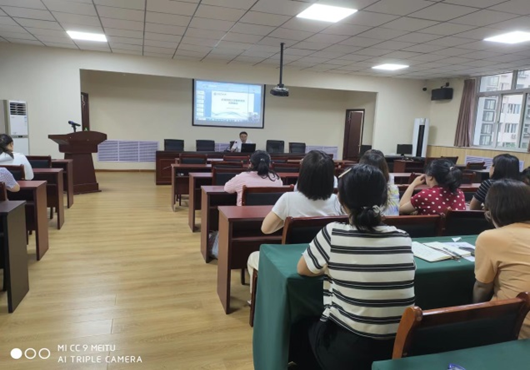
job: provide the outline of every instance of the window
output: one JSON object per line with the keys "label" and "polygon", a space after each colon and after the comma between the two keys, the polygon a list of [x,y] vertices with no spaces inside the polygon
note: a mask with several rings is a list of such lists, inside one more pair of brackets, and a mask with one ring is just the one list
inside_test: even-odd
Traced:
{"label": "window", "polygon": [[491,76],[485,76],[480,79],[477,96],[476,119],[473,140],[473,146],[480,146],[519,149],[526,150],[530,145],[530,70],[523,70]]}

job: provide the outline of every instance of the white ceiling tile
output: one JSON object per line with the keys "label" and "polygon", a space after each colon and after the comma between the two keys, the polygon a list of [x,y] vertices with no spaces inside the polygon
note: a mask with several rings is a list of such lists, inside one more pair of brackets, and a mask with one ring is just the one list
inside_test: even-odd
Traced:
{"label": "white ceiling tile", "polygon": [[454,46],[467,44],[473,42],[473,40],[457,37],[451,36],[440,38],[427,42],[427,44],[432,45],[438,45],[448,47],[452,47]]}
{"label": "white ceiling tile", "polygon": [[42,35],[59,37],[63,37],[69,39],[71,39],[68,35],[64,30],[54,30],[37,28],[27,27],[25,29],[29,32],[36,36],[38,35]]}
{"label": "white ceiling tile", "polygon": [[332,64],[333,64],[337,66],[342,66],[351,65],[353,61],[341,59],[333,59],[328,61],[325,63]]}
{"label": "white ceiling tile", "polygon": [[473,39],[478,40],[482,40],[487,37],[493,36],[500,33],[497,29],[489,28],[481,27],[483,28],[479,28],[472,30],[468,31],[457,34],[454,36],[465,38]]}
{"label": "white ceiling tile", "polygon": [[[330,27],[330,24],[326,22],[314,22],[316,21],[306,19],[293,17],[282,25],[282,28],[286,28],[290,29],[299,30],[310,32],[319,32]],[[343,23],[338,23],[334,25],[342,24]]]}
{"label": "white ceiling tile", "polygon": [[25,28],[18,25],[1,25],[0,23],[0,32],[7,32],[24,33],[28,33],[26,29]]}
{"label": "white ceiling tile", "polygon": [[106,35],[110,36],[114,36],[132,38],[143,38],[143,31],[125,30],[119,29],[105,28],[105,31]]}
{"label": "white ceiling tile", "polygon": [[498,56],[502,55],[502,54],[498,52],[488,51],[474,51],[471,53],[462,55],[462,57],[470,58],[474,59],[478,59],[482,62],[487,62],[482,59],[486,59],[491,57]]}
{"label": "white ceiling tile", "polygon": [[150,46],[144,46],[144,52],[154,53],[165,54],[173,55],[174,53],[176,48],[166,48]]}
{"label": "white ceiling tile", "polygon": [[347,18],[342,22],[374,27],[379,26],[385,23],[389,22],[398,18],[398,16],[379,13],[370,12],[364,11],[360,11]]}
{"label": "white ceiling tile", "polygon": [[230,32],[226,34],[226,35],[223,39],[223,40],[228,41],[243,42],[248,43],[255,43],[261,40],[262,36],[246,34],[236,33],[234,32]]}
{"label": "white ceiling tile", "polygon": [[123,9],[105,6],[97,6],[98,13],[100,17],[127,20],[144,22],[144,11],[132,9]]}
{"label": "white ceiling tile", "polygon": [[55,20],[52,15],[48,10],[44,10],[32,9],[12,7],[7,6],[3,6],[2,9],[3,11],[12,17],[16,17],[34,19],[53,21]]}
{"label": "white ceiling tile", "polygon": [[161,41],[172,42],[176,42],[181,40],[181,37],[179,36],[168,34],[161,34],[157,33],[145,32],[145,40],[152,40]]}
{"label": "white ceiling tile", "polygon": [[530,15],[530,3],[526,0],[511,0],[495,6],[489,9],[505,12],[511,13],[519,15]]}
{"label": "white ceiling tile", "polygon": [[65,30],[72,31],[86,32],[97,33],[106,33],[101,26],[101,25],[90,26],[84,25],[74,24],[62,22],[61,25]]}
{"label": "white ceiling tile", "polygon": [[210,39],[214,39],[218,40],[222,38],[226,34],[225,31],[213,30],[202,29],[196,28],[190,28],[192,27],[188,28],[186,32],[186,36],[202,38]]}
{"label": "white ceiling tile", "polygon": [[145,10],[145,0],[94,0],[95,5],[102,5],[115,7],[119,8],[123,8],[141,10]]}
{"label": "white ceiling tile", "polygon": [[150,46],[157,47],[167,48],[175,50],[177,47],[180,41],[180,39],[178,39],[178,40],[170,42],[165,41],[151,40],[146,40],[144,41],[144,45]]}
{"label": "white ceiling tile", "polygon": [[390,41],[386,41],[382,43],[377,45],[377,48],[393,50],[401,50],[414,45],[413,43],[394,41],[396,40],[392,40]]}
{"label": "white ceiling tile", "polygon": [[46,8],[40,0],[0,0],[0,6],[12,6],[24,8],[29,8],[46,10]]}
{"label": "white ceiling tile", "polygon": [[434,51],[443,49],[446,47],[437,45],[421,44],[417,44],[417,45],[404,49],[404,51],[409,51],[423,53],[430,53]]}
{"label": "white ceiling tile", "polygon": [[[324,34],[339,35],[353,36],[361,33],[370,29],[371,27],[359,25],[344,23],[337,23],[327,28],[320,33]],[[288,23],[291,21],[287,22]]]}
{"label": "white ceiling tile", "polygon": [[260,25],[247,24],[239,22],[235,24],[231,30],[231,32],[234,32],[244,34],[264,36],[268,34],[273,31],[275,27]]}
{"label": "white ceiling tile", "polygon": [[292,47],[287,49],[284,52],[285,55],[297,56],[304,57],[302,56],[307,56],[314,53],[314,51],[313,50],[297,49]]}
{"label": "white ceiling tile", "polygon": [[230,49],[239,50],[240,53],[252,47],[254,45],[245,43],[237,42],[226,41],[222,40],[217,44],[216,49],[218,48],[223,49]]}
{"label": "white ceiling tile", "polygon": [[259,57],[243,56],[239,56],[234,60],[240,62],[253,64],[258,63],[264,60],[264,58]]}
{"label": "white ceiling tile", "polygon": [[74,2],[58,0],[42,0],[48,9],[48,10],[53,11],[83,15],[93,16],[97,16],[94,5],[90,4]]}
{"label": "white ceiling tile", "polygon": [[136,55],[141,56],[142,54],[142,50],[131,50],[118,48],[112,47],[112,53],[117,54],[123,54]]}
{"label": "white ceiling tile", "polygon": [[318,34],[307,39],[306,41],[318,43],[334,44],[345,40],[349,38],[349,36],[339,35]]}
{"label": "white ceiling tile", "polygon": [[387,54],[391,52],[391,50],[384,49],[380,49],[376,47],[370,47],[372,48],[367,48],[357,51],[356,53],[360,55],[375,56],[381,56]]}
{"label": "white ceiling tile", "polygon": [[280,49],[280,45],[282,42],[285,43],[285,47],[290,47],[298,42],[299,41],[280,38],[269,37],[265,37],[256,44],[258,45],[264,45],[272,47],[270,48],[272,49],[276,49],[279,53]]}
{"label": "white ceiling tile", "polygon": [[234,22],[221,20],[215,20],[211,19],[201,18],[194,17],[191,22],[189,26],[195,28],[209,30],[228,31],[234,24]]}
{"label": "white ceiling tile", "polygon": [[167,59],[171,59],[173,55],[171,54],[158,53],[152,52],[144,51],[143,55],[147,57],[160,58]]}
{"label": "white ceiling tile", "polygon": [[147,11],[163,13],[175,14],[188,16],[192,16],[195,12],[197,8],[197,4],[195,3],[177,1],[167,0],[147,0]]}
{"label": "white ceiling tile", "polygon": [[146,22],[158,24],[162,24],[178,26],[188,26],[191,17],[187,16],[170,14],[159,13],[147,11],[146,16]]}
{"label": "white ceiling tile", "polygon": [[329,47],[322,51],[339,52],[345,54],[352,53],[356,51],[361,49],[361,47],[351,46],[341,44],[337,44]]}
{"label": "white ceiling tile", "polygon": [[212,5],[223,7],[233,8],[247,10],[251,8],[257,0],[202,0],[201,4]]}
{"label": "white ceiling tile", "polygon": [[64,23],[66,23],[74,25],[78,25],[83,26],[81,25],[100,27],[101,25],[100,20],[96,17],[87,16],[56,12],[55,11],[54,16],[64,27]]}
{"label": "white ceiling tile", "polygon": [[201,57],[197,57],[187,56],[179,55],[175,54],[173,57],[174,60],[187,61],[199,61],[203,58]]}
{"label": "white ceiling tile", "polygon": [[208,39],[204,38],[190,37],[185,35],[182,40],[182,44],[183,43],[202,46],[214,47],[219,41],[219,39],[215,40],[216,39]]}
{"label": "white ceiling tile", "polygon": [[175,35],[183,35],[186,30],[186,27],[180,26],[175,26],[159,24],[150,23],[146,23],[145,26],[145,31],[148,32],[164,34]]}
{"label": "white ceiling tile", "polygon": [[261,25],[274,26],[280,26],[290,18],[289,16],[279,15],[259,12],[249,11],[241,18],[241,22]]}
{"label": "white ceiling tile", "polygon": [[124,20],[105,18],[101,18],[101,22],[105,28],[107,27],[111,28],[120,29],[131,30],[135,30],[140,31],[144,29],[144,24],[143,22],[139,22]]}
{"label": "white ceiling tile", "polygon": [[456,34],[462,32],[468,31],[473,29],[477,27],[472,26],[456,24],[445,22],[447,23],[440,23],[431,27],[426,28],[421,30],[422,33],[426,33],[447,36]]}
{"label": "white ceiling tile", "polygon": [[302,31],[298,30],[293,30],[281,28],[277,28],[276,30],[272,32],[269,36],[272,37],[283,38],[300,41],[308,38],[315,34],[311,32]]}
{"label": "white ceiling tile", "polygon": [[460,17],[452,20],[452,23],[464,24],[474,26],[485,26],[515,18],[517,17],[517,15],[487,10],[482,10],[477,12]]}
{"label": "white ceiling tile", "polygon": [[377,28],[374,28],[361,34],[360,36],[374,39],[387,40],[395,38],[403,35],[409,32],[405,31],[392,29],[388,29],[380,27]]}
{"label": "white ceiling tile", "polygon": [[338,52],[330,51],[326,49],[323,50],[319,51],[318,51],[312,54],[311,53],[311,57],[320,57],[329,59],[333,59],[338,58],[342,56],[348,54],[345,52]]}
{"label": "white ceiling tile", "polygon": [[376,12],[402,16],[420,10],[433,4],[429,1],[419,0],[382,0],[364,9],[366,10]]}
{"label": "white ceiling tile", "polygon": [[114,43],[124,44],[143,45],[143,39],[133,38],[123,37],[113,36],[109,36],[108,38],[109,42]]}
{"label": "white ceiling tile", "polygon": [[81,50],[101,51],[105,51],[109,52],[111,51],[109,45],[106,43],[95,42],[85,41],[76,40],[76,43]]}
{"label": "white ceiling tile", "polygon": [[20,39],[32,40],[36,40],[36,38],[27,32],[14,32],[4,31],[0,31],[0,36],[9,39],[9,38]]}
{"label": "white ceiling tile", "polygon": [[469,50],[465,49],[457,48],[445,48],[447,49],[443,49],[432,52],[432,54],[444,55],[449,56],[460,56],[460,55],[469,53]]}
{"label": "white ceiling tile", "polygon": [[526,16],[525,17],[521,17],[498,23],[490,25],[489,28],[502,30],[509,31],[517,30],[530,31],[530,17]]}
{"label": "white ceiling tile", "polygon": [[423,33],[414,32],[404,35],[392,40],[393,41],[399,41],[417,43],[422,43],[434,40],[441,37],[440,35],[427,34]]}
{"label": "white ceiling tile", "polygon": [[48,42],[44,42],[45,45],[49,47],[63,48],[78,49],[78,48],[73,42],[68,44],[66,43],[60,43]]}
{"label": "white ceiling tile", "polygon": [[60,43],[67,43],[72,42],[72,39],[67,36],[58,37],[54,36],[45,36],[47,35],[38,36],[36,35],[37,38],[41,41],[45,43],[47,42]]}
{"label": "white ceiling tile", "polygon": [[184,50],[191,51],[199,53],[203,53],[203,55],[204,55],[212,50],[212,48],[211,47],[196,45],[194,45],[182,43],[179,46],[178,51]]}
{"label": "white ceiling tile", "polygon": [[41,46],[43,45],[41,41],[29,39],[21,39],[5,37],[5,39],[12,43],[27,44],[32,45]]}
{"label": "white ceiling tile", "polygon": [[325,43],[320,43],[303,41],[297,44],[296,43],[296,48],[300,49],[317,50],[321,50],[329,46],[329,44]]}
{"label": "white ceiling tile", "polygon": [[382,42],[382,40],[376,39],[367,38],[365,37],[355,36],[340,42],[340,44],[349,45],[349,46],[366,47],[371,46]]}
{"label": "white ceiling tile", "polygon": [[200,5],[197,11],[194,16],[204,18],[216,19],[220,20],[231,21],[236,21],[240,19],[245,13],[245,11],[240,9],[227,8],[223,8],[215,6],[205,5]]}
{"label": "white ceiling tile", "polygon": [[241,53],[241,50],[228,48],[224,48],[216,47],[210,52],[209,56],[214,56],[212,55],[218,56],[225,57],[229,59],[233,59]]}
{"label": "white ceiling tile", "polygon": [[417,12],[411,14],[408,16],[424,19],[439,21],[447,21],[467,14],[477,11],[473,8],[442,3],[437,3],[427,8],[425,8]]}
{"label": "white ceiling tile", "polygon": [[309,4],[300,2],[293,1],[277,0],[259,0],[255,6],[251,9],[254,11],[276,14],[282,15],[295,16],[307,8]]}
{"label": "white ceiling tile", "polygon": [[16,22],[25,27],[30,27],[46,29],[59,30],[63,30],[63,29],[58,22],[52,21],[45,21],[30,19],[19,18],[15,18]]}
{"label": "white ceiling tile", "polygon": [[0,25],[17,25],[17,24],[12,18],[8,17],[0,17]]}
{"label": "white ceiling tile", "polygon": [[405,17],[400,18],[385,24],[384,26],[385,28],[401,30],[408,31],[416,31],[428,27],[438,24],[438,22],[420,19]]}
{"label": "white ceiling tile", "polygon": [[246,56],[257,57],[268,58],[275,54],[275,52],[261,50],[254,47],[242,53],[242,55]]}
{"label": "white ceiling tile", "polygon": [[[406,59],[411,58],[422,54],[420,53],[411,52],[403,51],[395,51],[385,55],[385,57],[401,59]],[[410,64],[414,64],[409,62],[408,62]]]}

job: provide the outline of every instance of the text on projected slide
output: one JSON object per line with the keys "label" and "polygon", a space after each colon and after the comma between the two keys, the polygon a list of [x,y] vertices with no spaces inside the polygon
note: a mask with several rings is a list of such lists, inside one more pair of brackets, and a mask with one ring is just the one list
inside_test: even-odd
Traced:
{"label": "text on projected slide", "polygon": [[252,128],[263,128],[263,96],[264,86],[258,85],[204,81],[195,80],[194,108],[194,125],[215,126],[247,127]]}

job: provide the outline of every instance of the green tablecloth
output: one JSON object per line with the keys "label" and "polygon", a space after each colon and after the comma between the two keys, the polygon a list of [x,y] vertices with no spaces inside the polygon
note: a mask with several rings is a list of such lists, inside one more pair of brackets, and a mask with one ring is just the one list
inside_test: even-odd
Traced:
{"label": "green tablecloth", "polygon": [[530,368],[530,339],[527,339],[480,347],[428,355],[411,357],[402,359],[394,360],[381,361],[373,363],[372,370],[446,370],[450,363],[459,365],[468,370],[496,370],[503,369],[507,370],[518,369],[526,369]]}
{"label": "green tablecloth", "polygon": [[[259,274],[253,337],[253,353],[255,370],[279,370],[287,368],[289,338],[291,325],[302,318],[312,316],[319,317],[323,311],[323,285],[321,277],[302,277],[296,272],[297,263],[303,251],[307,248],[308,244],[295,244],[291,245],[262,245],[260,251]],[[424,309],[444,307],[471,303],[474,280],[474,263],[464,260],[457,261],[449,260],[433,263],[416,259],[417,268],[415,282],[416,304]],[[433,241],[452,241],[451,237],[418,238],[419,242]],[[461,240],[474,244],[477,236],[465,236]]]}

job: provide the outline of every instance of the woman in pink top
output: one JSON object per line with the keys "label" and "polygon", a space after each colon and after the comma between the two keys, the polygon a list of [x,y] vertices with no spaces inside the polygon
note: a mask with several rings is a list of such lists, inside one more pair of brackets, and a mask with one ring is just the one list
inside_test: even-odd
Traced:
{"label": "woman in pink top", "polygon": [[269,187],[282,186],[283,183],[279,176],[271,169],[271,157],[266,151],[257,151],[250,157],[250,162],[249,171],[237,175],[225,184],[224,190],[229,193],[237,193],[237,205],[242,206],[242,194],[243,186],[252,187]]}

